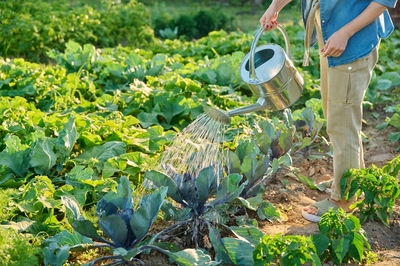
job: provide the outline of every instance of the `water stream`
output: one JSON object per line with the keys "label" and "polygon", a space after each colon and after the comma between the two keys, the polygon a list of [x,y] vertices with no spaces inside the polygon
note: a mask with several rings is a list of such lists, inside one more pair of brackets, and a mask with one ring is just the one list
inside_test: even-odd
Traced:
{"label": "water stream", "polygon": [[[190,172],[192,176],[197,177],[199,172],[204,168],[209,166],[213,166],[217,174],[219,175],[223,160],[223,155],[221,146],[226,126],[209,117],[204,113],[203,113],[176,136],[171,145],[166,148],[165,152],[161,155],[160,162],[157,169],[174,179],[176,175],[181,175]],[[219,176],[218,180],[222,177]]]}

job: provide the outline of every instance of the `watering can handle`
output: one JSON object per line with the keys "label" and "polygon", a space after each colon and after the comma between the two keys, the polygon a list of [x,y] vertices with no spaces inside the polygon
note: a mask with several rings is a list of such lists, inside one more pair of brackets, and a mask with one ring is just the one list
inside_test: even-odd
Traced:
{"label": "watering can handle", "polygon": [[[258,79],[255,72],[254,61],[255,49],[256,51],[257,44],[261,35],[265,30],[263,26],[257,33],[252,43],[250,53],[249,66],[250,70],[249,73],[250,77],[250,81],[258,81]],[[277,27],[283,35],[284,37],[286,48],[286,55],[290,58],[288,59],[292,60],[291,56],[290,41],[286,31],[285,30],[279,23]]]}

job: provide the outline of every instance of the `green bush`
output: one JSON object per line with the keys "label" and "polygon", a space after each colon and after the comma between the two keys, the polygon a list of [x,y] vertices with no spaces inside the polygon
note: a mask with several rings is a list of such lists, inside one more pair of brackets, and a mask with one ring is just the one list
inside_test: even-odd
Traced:
{"label": "green bush", "polygon": [[210,32],[220,30],[230,31],[233,27],[233,18],[229,18],[223,13],[219,10],[211,9],[206,9],[190,14],[182,14],[174,18],[165,12],[162,16],[158,17],[153,20],[153,26],[156,36],[163,37],[159,32],[162,31],[169,28],[169,29],[174,30],[177,26],[178,32],[177,36],[184,36],[189,39],[198,39],[207,36]]}
{"label": "green bush", "polygon": [[0,18],[2,22],[0,28],[0,40],[6,40],[0,43],[0,54],[5,57],[25,57],[35,61],[40,61],[49,49],[64,50],[65,43],[72,40],[82,44],[87,43],[102,47],[112,47],[121,44],[128,44],[136,46],[151,41],[154,35],[152,30],[149,26],[150,22],[150,16],[146,7],[135,0],[131,0],[128,4],[114,4],[108,0],[104,3],[104,10],[96,10],[87,5],[71,9],[64,1],[55,1],[51,3],[47,3],[40,0],[36,1],[16,0],[0,2]]}

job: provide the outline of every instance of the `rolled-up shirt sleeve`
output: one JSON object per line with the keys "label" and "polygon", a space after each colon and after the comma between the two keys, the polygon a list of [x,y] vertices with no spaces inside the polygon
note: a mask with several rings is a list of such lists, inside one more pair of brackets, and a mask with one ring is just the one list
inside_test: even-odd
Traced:
{"label": "rolled-up shirt sleeve", "polygon": [[394,8],[396,6],[397,0],[373,0],[373,2],[375,2],[390,8]]}

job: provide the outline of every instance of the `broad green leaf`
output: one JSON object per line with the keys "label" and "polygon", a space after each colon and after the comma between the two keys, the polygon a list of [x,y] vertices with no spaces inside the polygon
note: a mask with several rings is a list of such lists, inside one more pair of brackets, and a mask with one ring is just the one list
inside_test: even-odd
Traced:
{"label": "broad green leaf", "polygon": [[10,222],[3,221],[1,225],[0,224],[0,228],[11,228],[18,232],[19,233],[21,233],[29,229],[29,227],[35,223],[37,222],[35,221],[33,221],[27,218],[23,218],[18,222],[8,221]]}
{"label": "broad green leaf", "polygon": [[352,258],[353,257],[356,261],[360,262],[362,261],[363,255],[364,245],[363,238],[360,234],[352,232],[348,234],[350,242],[349,247],[349,252]]}
{"label": "broad green leaf", "polygon": [[315,181],[312,178],[304,176],[300,174],[297,175],[297,176],[301,183],[305,184],[307,186],[312,189],[318,189],[322,191],[326,188],[326,185],[324,189],[323,187],[319,188],[319,187],[315,185]]}
{"label": "broad green leaf", "polygon": [[56,235],[43,240],[42,243],[46,244],[47,243],[51,243],[53,242],[60,246],[63,245],[67,244],[71,247],[82,244],[93,244],[93,242],[89,238],[85,237],[78,233],[72,234],[66,230],[63,230],[62,232]]}
{"label": "broad green leaf", "polygon": [[270,139],[272,140],[274,138],[275,134],[275,129],[273,125],[269,122],[265,120],[258,123],[258,125],[263,132],[267,133]]}
{"label": "broad green leaf", "polygon": [[225,246],[229,253],[230,258],[231,258],[236,265],[254,265],[253,255],[254,247],[249,243],[245,241],[239,239],[229,238],[223,238],[222,240]]}
{"label": "broad green leaf", "polygon": [[139,119],[140,123],[143,128],[147,128],[153,125],[159,125],[159,123],[157,117],[158,114],[156,113],[148,113],[142,112],[136,117]]}
{"label": "broad green leaf", "polygon": [[29,168],[29,152],[30,150],[27,145],[21,144],[21,140],[16,136],[7,135],[7,136],[4,140],[6,147],[0,154],[0,165],[3,165],[7,167],[15,174],[19,177],[24,178]]}
{"label": "broad green leaf", "polygon": [[98,235],[97,230],[94,226],[93,223],[88,220],[75,220],[72,224],[73,228],[79,233],[94,240],[101,242],[105,242],[103,238]]}
{"label": "broad green leaf", "polygon": [[395,86],[399,86],[400,84],[400,75],[398,73],[394,72],[386,72],[385,74],[384,72],[380,78],[386,80],[384,79],[391,81],[392,84],[390,85]]}
{"label": "broad green leaf", "polygon": [[377,125],[375,128],[379,130],[386,128],[389,124],[386,122],[384,122],[384,123]]}
{"label": "broad green leaf", "polygon": [[349,240],[344,238],[339,238],[341,239],[333,239],[332,241],[332,245],[333,255],[334,255],[332,259],[335,259],[334,262],[339,262],[339,264],[342,262],[345,256],[349,249]]}
{"label": "broad green leaf", "polygon": [[317,234],[312,236],[312,240],[316,249],[318,255],[320,256],[328,247],[331,242],[331,240],[324,234]]}
{"label": "broad green leaf", "polygon": [[252,181],[255,175],[255,172],[257,168],[257,161],[255,157],[251,156],[246,156],[245,158],[244,156],[243,162],[241,166],[241,169],[243,173],[249,182],[253,182]]}
{"label": "broad green leaf", "polygon": [[168,187],[162,187],[158,190],[154,191],[154,194],[149,194],[141,198],[138,209],[134,213],[130,221],[130,226],[138,241],[140,241],[145,237],[149,230],[151,225],[152,225],[157,217],[162,204],[167,193]]}
{"label": "broad green leaf", "polygon": [[235,198],[242,192],[244,188],[247,183],[247,181],[243,183],[243,184],[239,186],[239,184],[242,178],[242,176],[238,174],[230,174],[230,175],[223,178],[221,182],[221,186],[217,192],[217,194],[214,200],[213,199],[210,203],[206,204],[210,206],[215,206],[229,201]]}
{"label": "broad green leaf", "polygon": [[198,204],[199,206],[203,206],[213,193],[215,193],[215,189],[217,188],[217,184],[218,174],[217,174],[212,166],[211,166],[201,170],[195,182],[198,194]]}
{"label": "broad green leaf", "polygon": [[257,146],[259,147],[260,151],[266,155],[270,154],[269,153],[269,149],[271,144],[271,140],[269,136],[266,132],[260,132],[255,135]]}
{"label": "broad green leaf", "polygon": [[167,124],[170,124],[173,117],[181,113],[186,109],[177,102],[174,103],[165,105],[161,107],[162,115],[166,120]]}
{"label": "broad green leaf", "polygon": [[255,246],[259,244],[261,239],[264,235],[264,233],[257,228],[252,226],[244,227],[231,226],[230,229],[234,232],[237,237],[242,238],[244,238],[240,240],[245,240],[251,244],[251,245]]}
{"label": "broad green leaf", "polygon": [[389,141],[392,142],[392,143],[400,140],[400,131],[396,133],[389,133]]}
{"label": "broad green leaf", "polygon": [[194,250],[196,249],[186,249],[175,253],[165,250],[165,252],[169,257],[171,259],[177,264],[181,266],[216,266],[220,264],[220,262],[212,261],[211,256],[205,253],[204,252],[204,251],[200,249]]}
{"label": "broad green leaf", "polygon": [[68,259],[69,255],[68,251],[69,251],[70,247],[69,245],[65,245],[61,247],[60,247],[55,243],[51,243],[49,246],[44,248],[42,253],[44,258],[44,265],[59,266],[65,265],[64,264],[64,262]]}
{"label": "broad green leaf", "polygon": [[64,130],[60,131],[59,136],[56,143],[56,147],[59,151],[61,155],[61,160],[57,167],[57,171],[60,172],[63,170],[63,164],[68,160],[74,145],[79,136],[78,136],[75,124],[75,118],[71,117],[70,117],[68,121],[68,123],[64,124],[63,129]]}
{"label": "broad green leaf", "polygon": [[279,219],[280,218],[280,214],[274,206],[270,203],[266,201],[262,202],[258,209],[257,213],[260,218],[260,219],[264,220],[267,219],[272,222],[273,222]]}
{"label": "broad green leaf", "polygon": [[125,170],[127,166],[126,161],[120,157],[115,158],[115,157],[107,160],[103,167],[102,175],[104,178],[108,178],[114,175],[115,172],[117,172]]}
{"label": "broad green leaf", "polygon": [[127,224],[125,222],[120,216],[113,214],[106,216],[105,212],[103,212],[99,215],[98,213],[98,222],[100,227],[105,234],[109,238],[120,247],[125,247],[130,245],[130,243],[126,243],[128,232]]}
{"label": "broad green leaf", "polygon": [[392,86],[392,82],[390,80],[384,79],[379,79],[377,83],[376,88],[381,91],[383,91],[387,90]]}
{"label": "broad green leaf", "polygon": [[376,212],[376,214],[383,223],[387,226],[389,226],[389,221],[387,211],[383,210],[385,209],[379,208]]}
{"label": "broad green leaf", "polygon": [[123,142],[114,141],[110,141],[100,146],[93,146],[89,148],[73,160],[75,162],[78,164],[87,165],[89,164],[91,160],[96,160],[102,165],[96,164],[97,167],[103,168],[103,164],[109,159],[113,157],[116,157],[125,153],[126,153],[126,144]]}
{"label": "broad green leaf", "polygon": [[75,166],[68,174],[67,173],[65,178],[66,180],[66,184],[69,185],[80,188],[81,189],[85,188],[87,186],[95,187],[103,183],[105,181],[101,180],[93,179],[93,173],[94,173],[92,168],[86,168],[81,165],[77,165],[79,166]]}
{"label": "broad green leaf", "polygon": [[285,154],[292,146],[293,142],[293,135],[295,131],[294,126],[286,131],[282,132],[282,133],[279,137],[279,144]]}
{"label": "broad green leaf", "polygon": [[83,216],[81,215],[79,207],[75,201],[67,197],[61,197],[61,201],[63,205],[67,208],[67,213],[68,211],[70,215],[71,213],[71,218],[74,220],[78,220],[83,221],[85,220]]}
{"label": "broad green leaf", "polygon": [[45,138],[45,139],[37,141],[33,149],[32,148],[32,153],[30,163],[33,168],[34,168],[35,172],[41,175],[46,175],[50,170],[56,163],[57,157],[53,150],[54,146],[52,142],[49,138]]}
{"label": "broad green leaf", "polygon": [[126,176],[122,176],[120,179],[120,182],[117,187],[117,192],[111,191],[106,194],[103,198],[104,201],[108,202],[112,202],[118,209],[122,210],[131,209],[133,208],[132,203],[132,197],[133,191],[131,187],[130,188],[130,183]]}
{"label": "broad green leaf", "polygon": [[230,202],[236,204],[240,204],[245,207],[254,211],[258,210],[257,209],[251,205],[251,203],[245,199],[241,197],[238,197],[236,198],[232,201]]}
{"label": "broad green leaf", "polygon": [[245,141],[241,143],[236,147],[236,153],[241,163],[242,163],[245,157],[249,157],[256,154],[255,146],[254,142],[250,141]]}
{"label": "broad green leaf", "polygon": [[164,186],[169,188],[168,189],[168,196],[172,198],[175,201],[179,203],[183,204],[182,198],[180,194],[177,186],[173,180],[171,178],[164,174],[160,172],[153,170],[149,170],[151,171],[146,171],[145,176],[145,178],[149,179],[155,186],[159,188]]}
{"label": "broad green leaf", "polygon": [[390,119],[385,122],[388,122],[388,124],[396,128],[399,128],[400,130],[400,115],[396,113],[390,118]]}
{"label": "broad green leaf", "polygon": [[226,165],[227,171],[229,174],[234,173],[240,174],[241,172],[241,168],[240,170],[241,164],[240,160],[236,153],[232,152],[233,151],[228,151],[227,157],[226,160]]}

